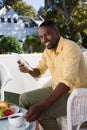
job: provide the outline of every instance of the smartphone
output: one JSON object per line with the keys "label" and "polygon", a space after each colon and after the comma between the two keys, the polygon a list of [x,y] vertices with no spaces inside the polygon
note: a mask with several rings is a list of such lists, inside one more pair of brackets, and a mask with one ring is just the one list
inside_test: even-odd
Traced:
{"label": "smartphone", "polygon": [[29,69],[29,70],[33,70],[33,69],[30,65],[20,54],[16,53],[12,53],[15,57],[16,55],[17,60],[19,60],[25,64],[26,64]]}

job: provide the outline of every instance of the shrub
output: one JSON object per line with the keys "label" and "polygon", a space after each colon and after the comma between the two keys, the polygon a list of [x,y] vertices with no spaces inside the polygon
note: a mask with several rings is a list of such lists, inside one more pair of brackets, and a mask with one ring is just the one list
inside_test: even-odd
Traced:
{"label": "shrub", "polygon": [[45,48],[43,44],[41,42],[39,37],[37,36],[31,35],[33,36],[27,36],[24,42],[23,48],[26,53],[37,52],[43,52],[44,48]]}
{"label": "shrub", "polygon": [[23,51],[22,47],[21,47],[20,43],[15,37],[9,36],[5,36],[1,38],[0,43],[0,54],[4,54],[13,52],[18,53],[22,53]]}

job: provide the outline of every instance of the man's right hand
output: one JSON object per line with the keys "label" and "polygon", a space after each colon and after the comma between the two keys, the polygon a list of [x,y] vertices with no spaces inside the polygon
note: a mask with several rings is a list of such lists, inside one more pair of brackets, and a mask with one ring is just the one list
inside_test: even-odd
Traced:
{"label": "man's right hand", "polygon": [[29,68],[28,67],[25,63],[20,60],[17,61],[19,69],[19,70],[24,73],[28,73],[29,72]]}
{"label": "man's right hand", "polygon": [[40,72],[37,68],[33,68],[31,69],[33,70],[29,69],[28,65],[20,60],[17,61],[19,69],[19,70],[24,73],[28,73],[29,74],[35,78],[38,78],[36,77],[40,76]]}

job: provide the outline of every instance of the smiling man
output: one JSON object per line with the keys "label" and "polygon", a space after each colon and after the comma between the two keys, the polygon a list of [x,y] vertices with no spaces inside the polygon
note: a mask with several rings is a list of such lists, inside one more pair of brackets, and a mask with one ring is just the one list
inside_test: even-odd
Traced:
{"label": "smiling man", "polygon": [[25,115],[26,120],[30,122],[37,120],[38,120],[41,125],[44,129],[45,130],[59,130],[58,124],[56,120],[58,117],[66,115],[66,109],[67,99],[69,95],[72,91],[74,89],[77,87],[86,87],[87,85],[87,72],[83,55],[78,45],[72,41],[68,39],[63,38],[60,34],[58,29],[56,23],[50,20],[45,20],[39,27],[39,36],[41,41],[46,47],[44,51],[41,59],[35,69],[34,67],[33,70],[29,70],[27,66],[23,63],[20,61],[18,61],[20,71],[26,73],[28,73],[34,77],[39,77],[45,73],[48,68],[52,76],[54,82],[54,86],[50,86],[46,88],[43,88],[39,89],[29,92],[23,93],[20,97],[19,102],[20,106],[24,107],[24,108],[28,109],[28,111]]}

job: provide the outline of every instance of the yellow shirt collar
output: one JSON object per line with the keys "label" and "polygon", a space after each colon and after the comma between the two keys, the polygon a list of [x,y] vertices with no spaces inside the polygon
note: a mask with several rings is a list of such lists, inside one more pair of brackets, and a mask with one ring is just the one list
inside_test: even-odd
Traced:
{"label": "yellow shirt collar", "polygon": [[62,51],[63,47],[63,37],[61,36],[59,41],[58,44],[56,51],[56,53],[60,53]]}

